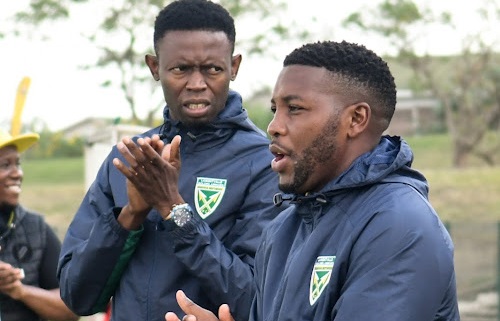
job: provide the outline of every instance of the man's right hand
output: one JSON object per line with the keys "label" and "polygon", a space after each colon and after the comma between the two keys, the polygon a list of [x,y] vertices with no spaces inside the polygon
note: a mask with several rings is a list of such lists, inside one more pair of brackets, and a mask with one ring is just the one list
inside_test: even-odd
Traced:
{"label": "man's right hand", "polygon": [[[181,308],[186,314],[182,321],[235,321],[230,312],[229,306],[226,304],[221,305],[218,312],[220,318],[218,318],[210,311],[201,307],[192,301],[186,296],[182,290],[178,290],[176,294],[176,298],[178,303]],[[165,316],[165,321],[181,321],[181,320],[176,314],[172,312],[168,312]]]}

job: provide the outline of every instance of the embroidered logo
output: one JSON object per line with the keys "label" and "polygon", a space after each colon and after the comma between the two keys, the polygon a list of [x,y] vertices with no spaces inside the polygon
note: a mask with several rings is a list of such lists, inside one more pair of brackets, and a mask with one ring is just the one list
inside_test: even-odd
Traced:
{"label": "embroidered logo", "polygon": [[316,302],[330,281],[332,271],[336,257],[337,256],[318,256],[314,265],[312,273],[310,283],[310,287],[309,300],[311,306]]}
{"label": "embroidered logo", "polygon": [[213,213],[220,203],[226,189],[227,180],[225,179],[212,178],[198,177],[195,188],[195,203],[196,209],[200,217],[204,219]]}

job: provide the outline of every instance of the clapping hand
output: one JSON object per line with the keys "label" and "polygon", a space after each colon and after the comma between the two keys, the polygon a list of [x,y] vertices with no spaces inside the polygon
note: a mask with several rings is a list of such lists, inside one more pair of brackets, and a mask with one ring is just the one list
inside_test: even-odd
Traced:
{"label": "clapping hand", "polygon": [[[176,298],[178,303],[181,308],[186,314],[182,319],[184,321],[235,321],[230,312],[229,306],[226,304],[221,305],[218,312],[219,318],[212,313],[212,312],[201,307],[192,301],[186,296],[182,290],[179,290],[176,294]],[[168,312],[165,316],[165,321],[182,321],[181,320],[174,312]]]}

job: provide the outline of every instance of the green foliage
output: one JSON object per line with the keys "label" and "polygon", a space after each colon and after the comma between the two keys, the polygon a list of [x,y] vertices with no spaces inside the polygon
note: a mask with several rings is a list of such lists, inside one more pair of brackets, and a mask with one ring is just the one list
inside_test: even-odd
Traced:
{"label": "green foliage", "polygon": [[[95,24],[95,28],[88,36],[89,41],[102,52],[94,65],[84,67],[85,69],[96,68],[101,69],[106,68],[120,72],[120,76],[100,81],[104,87],[110,87],[119,88],[122,92],[131,112],[131,119],[134,124],[151,126],[155,115],[164,104],[160,102],[149,107],[147,114],[143,119],[139,119],[137,109],[140,104],[140,93],[147,91],[154,92],[160,88],[151,80],[150,75],[144,65],[144,55],[152,51],[152,25],[158,12],[171,1],[151,0],[125,0],[112,2],[84,0],[29,0],[29,8],[17,14],[17,21],[37,26],[57,20],[70,19],[79,13],[78,9],[86,3],[90,4],[99,3],[102,10],[102,20],[95,20],[93,16],[86,20],[90,24]],[[260,55],[273,52],[270,48],[291,39],[303,39],[308,36],[307,30],[302,29],[296,32],[292,26],[293,22],[274,13],[283,11],[286,6],[286,0],[219,0],[218,2],[228,10],[237,22],[244,20],[248,17],[259,20],[259,27],[252,36],[247,39],[237,38],[238,47],[245,48],[248,55]],[[121,39],[121,42],[109,41],[111,39]]]}
{"label": "green foliage", "polygon": [[29,4],[29,9],[23,12],[19,12],[15,17],[20,21],[28,22],[32,23],[37,24],[45,20],[49,20],[56,19],[65,18],[69,17],[69,11],[67,5],[64,1],[56,0],[32,0]]}
{"label": "green foliage", "polygon": [[[404,137],[414,152],[414,160],[413,167],[420,169],[444,169],[448,170],[454,166],[452,162],[453,146],[452,136],[447,134],[433,134],[431,135],[422,135],[410,137]],[[500,143],[500,138],[494,131],[490,131],[480,147],[487,150],[492,148]],[[472,171],[473,171],[486,165],[479,155],[471,155],[469,165]],[[500,153],[496,152],[494,156],[496,163],[500,165]]]}
{"label": "green foliage", "polygon": [[39,133],[40,135],[40,139],[38,143],[31,148],[25,153],[25,157],[29,159],[50,158],[82,157],[84,148],[84,140],[80,138],[65,139],[59,131],[55,133],[45,129]]}
{"label": "green foliage", "polygon": [[[345,26],[353,25],[363,31],[377,34],[397,52],[395,60],[398,64],[412,70],[411,78],[405,84],[416,92],[427,92],[440,101],[446,126],[452,140],[452,161],[454,166],[459,167],[470,166],[470,157],[477,157],[487,164],[492,165],[496,162],[495,154],[500,148],[500,139],[495,139],[499,144],[488,149],[483,148],[485,139],[489,136],[488,132],[497,127],[500,121],[500,103],[498,99],[500,59],[499,55],[495,51],[495,41],[487,42],[481,33],[464,38],[462,51],[454,57],[434,57],[418,54],[416,45],[426,32],[432,32],[433,27],[453,28],[452,18],[449,13],[434,14],[426,7],[417,7],[414,0],[385,0],[379,5],[365,11],[351,14],[344,22]],[[500,15],[500,5],[493,2],[484,2],[483,12],[493,11]],[[484,16],[485,20],[499,18]]]}
{"label": "green foliage", "polygon": [[273,115],[270,111],[269,108],[265,109],[261,105],[257,105],[250,103],[246,105],[247,111],[251,120],[255,123],[256,127],[257,126],[265,132],[267,131],[268,124],[269,124],[272,119]]}

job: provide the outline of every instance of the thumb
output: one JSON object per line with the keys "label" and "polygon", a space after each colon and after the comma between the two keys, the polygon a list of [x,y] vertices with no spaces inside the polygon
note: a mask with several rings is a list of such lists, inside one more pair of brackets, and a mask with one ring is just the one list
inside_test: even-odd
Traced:
{"label": "thumb", "polygon": [[226,304],[224,304],[219,307],[219,311],[218,312],[220,321],[234,321],[234,319],[231,314],[229,306]]}
{"label": "thumb", "polygon": [[[215,315],[210,311],[201,307],[192,301],[186,296],[182,290],[178,290],[176,294],[176,298],[178,303],[180,307],[186,314],[191,316],[195,316],[197,321],[219,321]],[[226,320],[230,321],[230,319]]]}

